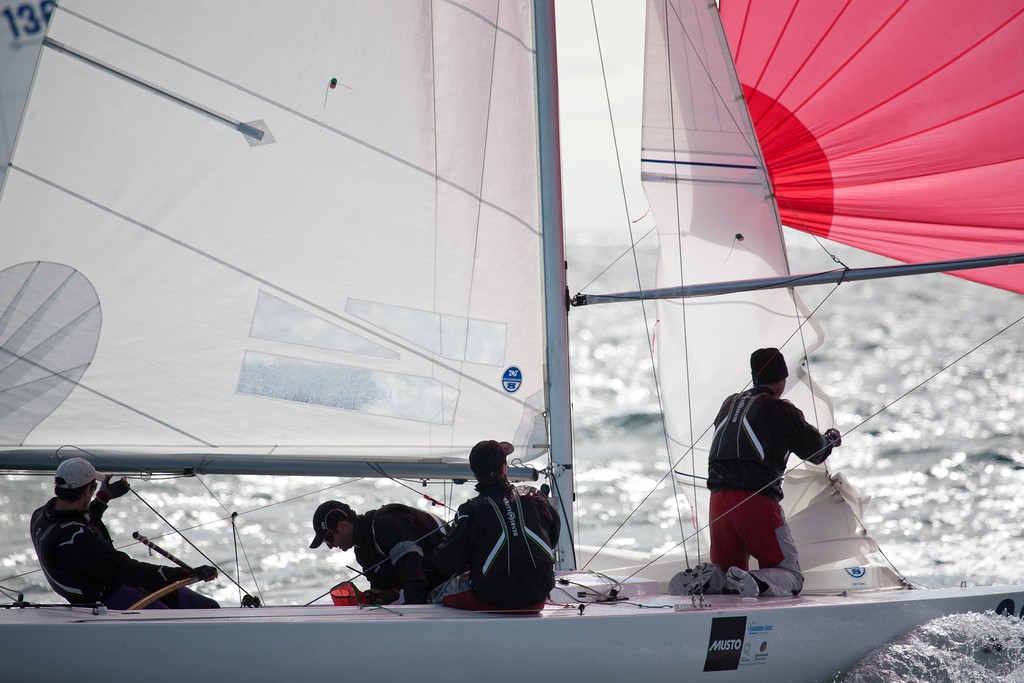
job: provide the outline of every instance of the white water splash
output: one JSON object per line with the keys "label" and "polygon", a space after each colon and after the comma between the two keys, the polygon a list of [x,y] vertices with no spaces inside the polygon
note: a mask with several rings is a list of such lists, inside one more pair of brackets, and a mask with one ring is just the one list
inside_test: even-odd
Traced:
{"label": "white water splash", "polygon": [[1018,683],[1024,680],[1024,620],[1014,616],[1002,616],[990,612],[983,614],[965,614],[938,618],[919,627],[904,636],[873,651],[851,670],[835,679],[837,683]]}

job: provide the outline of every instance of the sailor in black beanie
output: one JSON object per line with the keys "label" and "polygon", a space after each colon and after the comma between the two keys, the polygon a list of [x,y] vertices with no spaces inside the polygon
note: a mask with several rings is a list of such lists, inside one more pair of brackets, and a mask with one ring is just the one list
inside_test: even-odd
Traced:
{"label": "sailor in black beanie", "polygon": [[[711,491],[710,506],[711,563],[698,565],[673,579],[669,589],[678,593],[737,592],[745,597],[794,595],[802,591],[803,577],[800,571],[795,543],[779,502],[783,498],[782,481],[790,452],[814,464],[821,464],[841,442],[839,431],[830,428],[823,435],[805,420],[802,412],[790,402],[781,398],[789,375],[786,361],[778,348],[760,348],[751,353],[750,362],[753,388],[726,398],[714,422],[715,432],[709,454],[708,487]],[[750,556],[758,560],[759,569],[748,571]]]}
{"label": "sailor in black beanie", "polygon": [[753,385],[768,385],[776,383],[788,378],[788,369],[784,358],[777,348],[762,348],[755,351],[751,354],[750,363]]}

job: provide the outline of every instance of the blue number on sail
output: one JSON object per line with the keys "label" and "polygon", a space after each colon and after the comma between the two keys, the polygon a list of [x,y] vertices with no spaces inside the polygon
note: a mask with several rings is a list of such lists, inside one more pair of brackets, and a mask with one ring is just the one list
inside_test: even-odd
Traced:
{"label": "blue number on sail", "polygon": [[505,370],[502,379],[502,385],[507,392],[512,393],[516,392],[520,387],[522,383],[522,374],[520,369],[515,366],[511,366]]}
{"label": "blue number on sail", "polygon": [[52,0],[46,0],[39,4],[38,12],[30,3],[22,3],[15,8],[6,7],[0,12],[6,20],[9,29],[14,39],[18,39],[23,35],[33,35],[41,33],[49,19],[55,4]]}

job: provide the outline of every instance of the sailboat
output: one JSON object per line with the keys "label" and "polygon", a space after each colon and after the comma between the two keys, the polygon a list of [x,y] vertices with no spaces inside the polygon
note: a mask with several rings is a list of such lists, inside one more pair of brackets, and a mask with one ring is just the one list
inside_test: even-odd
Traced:
{"label": "sailboat", "polygon": [[[53,14],[0,198],[0,350],[0,468],[51,472],[63,457],[83,456],[110,472],[471,478],[466,456],[475,441],[501,436],[517,448],[511,477],[544,480],[568,531],[574,498],[553,2],[308,2],[301,10],[279,2],[62,2]],[[938,615],[990,610],[1016,615],[1024,605],[1024,586],[913,590],[876,555],[877,545],[860,523],[865,498],[839,473],[807,466],[788,473],[785,500],[807,578],[805,592],[789,599],[665,595],[667,579],[699,558],[674,555],[653,563],[604,556],[601,573],[580,570],[583,552],[566,532],[556,549],[562,568],[549,606],[536,618],[464,612],[428,605],[370,608],[315,606],[156,612],[25,605],[0,611],[0,654],[10,678],[110,678],[94,656],[109,652],[119,669],[166,681],[201,672],[203,677],[258,680],[337,675],[435,680],[521,677],[530,666],[563,680],[701,678],[717,680],[829,680],[877,646]],[[657,290],[605,295],[605,299],[659,299],[658,364],[669,452],[689,504],[697,548],[708,519],[702,476],[712,413],[723,396],[744,386],[751,336],[722,323],[723,315],[784,350],[795,377],[788,397],[826,428],[832,418],[829,402],[802,364],[823,334],[793,288],[770,179],[717,8],[691,0],[648,2],[641,174],[659,232]],[[1019,45],[1020,20],[1003,40]]]}

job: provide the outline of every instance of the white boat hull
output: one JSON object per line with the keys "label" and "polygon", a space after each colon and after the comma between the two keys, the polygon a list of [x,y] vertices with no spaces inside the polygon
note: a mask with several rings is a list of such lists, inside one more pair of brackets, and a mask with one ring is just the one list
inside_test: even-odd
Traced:
{"label": "white boat hull", "polygon": [[705,608],[697,608],[691,599],[661,595],[603,603],[550,605],[539,616],[511,616],[464,612],[433,606],[404,606],[396,608],[314,607],[92,613],[90,609],[61,607],[0,610],[0,653],[5,681],[69,680],[84,681],[131,677],[157,682],[189,679],[262,681],[313,680],[317,676],[355,680],[402,680],[411,675],[418,681],[522,680],[523,676],[562,681],[636,680],[785,681],[831,681],[871,651],[930,619],[949,614],[1001,609],[1019,616],[1024,603],[1024,586],[871,592],[845,595],[742,599],[737,596],[707,596]]}

